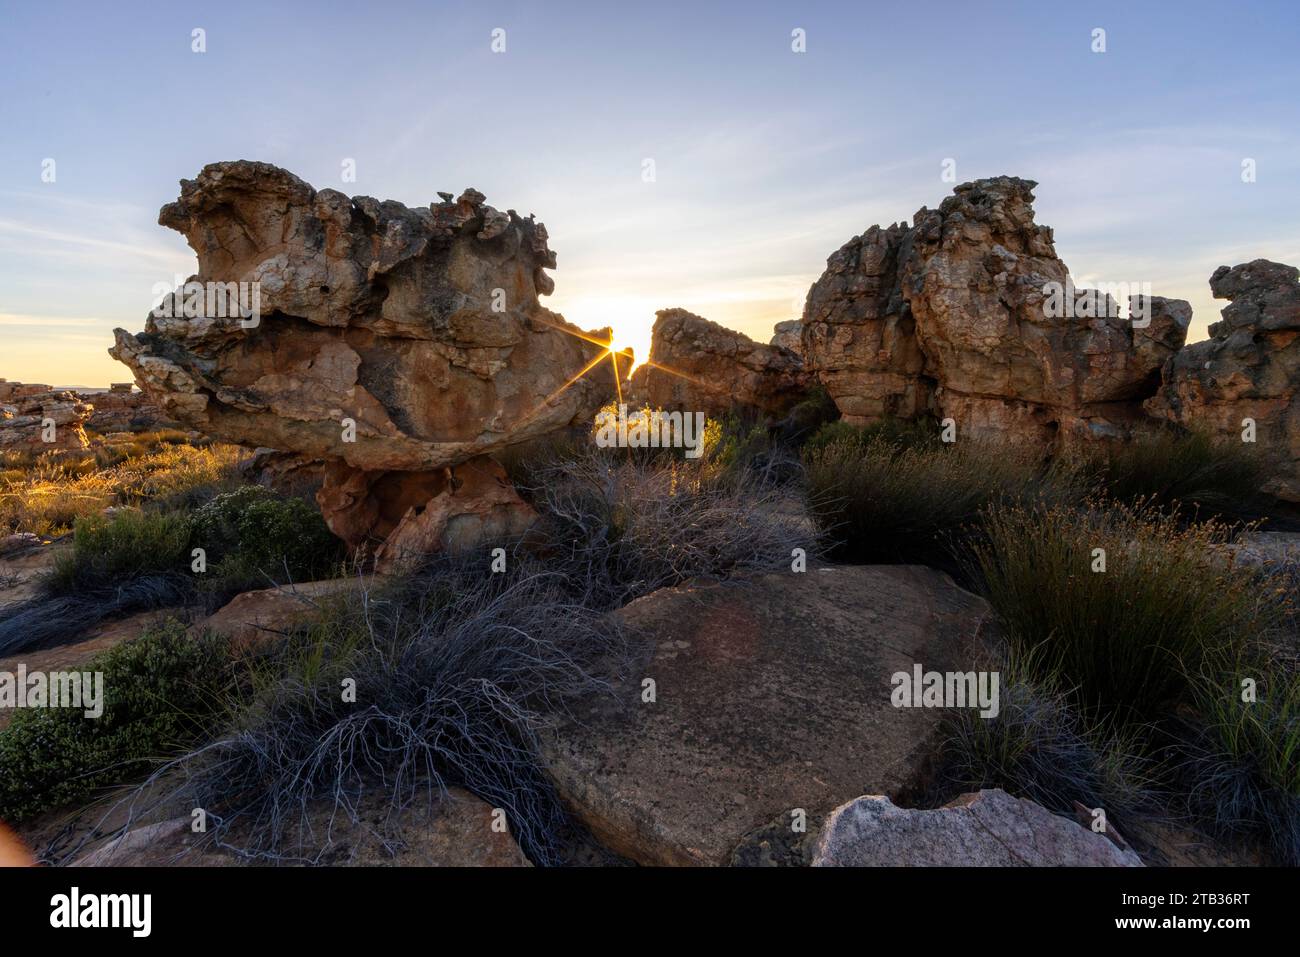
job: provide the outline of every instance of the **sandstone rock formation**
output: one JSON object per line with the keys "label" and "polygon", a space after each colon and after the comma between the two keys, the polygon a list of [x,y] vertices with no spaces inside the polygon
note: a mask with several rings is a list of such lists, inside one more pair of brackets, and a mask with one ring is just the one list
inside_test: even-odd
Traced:
{"label": "sandstone rock formation", "polygon": [[[208,165],[159,216],[161,224],[182,232],[199,257],[198,274],[152,312],[141,335],[118,330],[111,354],[131,367],[141,388],[158,403],[163,413],[213,437],[332,463],[319,499],[329,525],[352,545],[380,542],[400,526],[424,547],[440,536],[422,516],[426,502],[440,497],[439,516],[468,511],[492,527],[515,525],[523,505],[492,484],[500,476],[485,455],[574,423],[590,423],[597,408],[615,392],[614,360],[602,345],[609,335],[583,333],[537,303],[554,285],[545,270],[557,264],[542,223],[488,206],[475,189],[422,208],[313,188],[288,172],[266,164],[241,161]],[[491,503],[470,502],[464,483],[492,492]],[[399,491],[402,513],[384,495]]]}
{"label": "sandstone rock formation", "polygon": [[93,412],[85,423],[87,428],[101,435],[112,433],[132,433],[177,427],[178,423],[163,416],[157,405],[144,392],[133,390],[133,383],[113,383],[108,391],[79,393],[82,399],[93,406]]}
{"label": "sandstone rock formation", "polygon": [[1166,366],[1159,393],[1145,404],[1151,413],[1184,426],[1206,429],[1229,441],[1241,441],[1251,419],[1257,448],[1275,467],[1265,490],[1290,501],[1300,501],[1300,285],[1298,268],[1260,259],[1230,268],[1222,265],[1209,279],[1214,297],[1231,301],[1222,311],[1222,320],[1210,326],[1210,339],[1184,347]]}
{"label": "sandstone rock formation", "polygon": [[774,327],[774,333],[769,344],[773,347],[781,348],[794,353],[802,357],[803,346],[802,341],[802,320],[795,319],[777,323]]}
{"label": "sandstone rock formation", "polygon": [[311,459],[268,448],[257,448],[250,458],[241,463],[239,468],[241,476],[249,482],[290,494],[315,494],[323,484],[327,463],[319,459]]}
{"label": "sandstone rock formation", "polygon": [[[745,585],[692,585],[660,590],[631,603],[616,614],[632,632],[654,638],[647,659],[618,694],[578,707],[544,747],[544,757],[560,795],[600,842],[615,852],[645,864],[722,865],[747,835],[779,818],[782,832],[790,834],[791,811],[804,810],[812,833],[818,818],[867,789],[897,797],[923,785],[940,715],[938,709],[896,708],[891,704],[891,675],[921,662],[927,669],[968,671],[988,606],[937,571],[917,566],[841,566],[762,576]],[[655,701],[643,701],[643,679],[654,679]]]}
{"label": "sandstone rock formation", "polygon": [[54,389],[47,385],[10,382],[0,379],[0,451],[20,451],[39,452],[57,450],[82,449],[88,446],[85,425],[93,409],[74,392]]}
{"label": "sandstone rock formation", "polygon": [[735,410],[746,410],[768,418],[779,418],[804,396],[810,380],[798,355],[780,346],[756,343],[746,336],[681,309],[659,310],[653,329],[649,361],[638,367],[630,379],[629,402],[632,406],[720,415]]}
{"label": "sandstone rock formation", "polygon": [[[1149,313],[1136,324],[1121,316],[1113,299],[1073,290],[1065,265],[1056,257],[1050,229],[1033,223],[1033,181],[999,176],[962,185],[935,210],[920,209],[913,225],[874,226],[830,256],[825,274],[810,288],[803,318],[804,356],[850,423],[867,424],[888,416],[911,418],[927,413],[955,419],[960,435],[1019,439],[1045,443],[1125,436],[1142,419],[1141,402],[1155,392],[1161,366],[1183,342],[1191,311],[1185,302],[1153,298]],[[1052,283],[1069,305],[1053,314]]]}
{"label": "sandstone rock formation", "polygon": [[811,866],[973,866],[977,867],[1072,866],[1143,866],[1140,858],[1130,849],[1122,849],[1105,836],[1031,802],[995,789],[966,794],[937,810],[910,810],[897,807],[885,796],[863,796],[836,809],[828,818],[816,843]]}

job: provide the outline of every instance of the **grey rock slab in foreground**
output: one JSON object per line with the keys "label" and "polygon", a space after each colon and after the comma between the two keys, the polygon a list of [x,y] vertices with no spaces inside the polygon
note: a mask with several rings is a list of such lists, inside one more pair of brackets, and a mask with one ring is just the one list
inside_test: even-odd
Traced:
{"label": "grey rock slab in foreground", "polygon": [[836,809],[828,818],[813,850],[812,866],[1106,866],[1143,867],[1140,858],[1130,849],[1122,850],[1107,838],[1031,802],[995,789],[966,794],[942,808],[933,810],[899,809],[885,796],[863,796]]}
{"label": "grey rock slab in foreground", "polygon": [[[940,714],[937,709],[897,709],[890,704],[891,675],[920,663],[928,670],[971,670],[978,648],[976,636],[989,611],[985,602],[957,587],[945,573],[918,566],[836,566],[762,576],[742,584],[690,584],[646,595],[616,613],[623,624],[652,644],[641,666],[613,697],[587,703],[553,733],[544,748],[549,771],[566,803],[607,848],[646,865],[724,865],[747,833],[804,808],[810,832],[821,815],[865,792],[896,795],[918,786],[927,771]],[[643,679],[654,680],[655,702],[643,702]]]}

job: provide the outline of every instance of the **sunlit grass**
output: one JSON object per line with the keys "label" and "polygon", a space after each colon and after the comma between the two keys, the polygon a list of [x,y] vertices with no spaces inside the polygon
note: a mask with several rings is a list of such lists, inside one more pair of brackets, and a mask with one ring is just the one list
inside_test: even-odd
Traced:
{"label": "sunlit grass", "polygon": [[150,450],[144,441],[132,443],[140,452],[101,469],[93,456],[60,458],[46,456],[0,462],[0,532],[30,532],[47,537],[69,532],[78,518],[94,515],[113,505],[135,505],[162,499],[183,500],[199,489],[218,490],[236,484],[235,470],[242,453],[238,447],[225,445],[195,446],[172,444],[164,438]]}

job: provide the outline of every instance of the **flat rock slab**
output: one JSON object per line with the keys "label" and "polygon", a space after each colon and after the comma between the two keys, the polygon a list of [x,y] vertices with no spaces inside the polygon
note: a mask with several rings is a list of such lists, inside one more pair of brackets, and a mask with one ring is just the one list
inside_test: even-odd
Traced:
{"label": "flat rock slab", "polygon": [[1300,532],[1249,531],[1241,533],[1232,545],[1228,547],[1238,562],[1247,565],[1267,568],[1276,571],[1282,571],[1288,568],[1300,569]]}
{"label": "flat rock slab", "polygon": [[321,613],[322,603],[336,595],[362,592],[368,586],[378,584],[374,577],[366,579],[352,578],[330,579],[294,584],[240,593],[211,615],[198,622],[194,627],[195,634],[205,630],[225,635],[237,646],[251,646],[283,635],[294,628],[309,622]]}
{"label": "flat rock slab", "polygon": [[[971,670],[978,645],[976,636],[989,611],[984,601],[958,588],[944,573],[918,566],[836,566],[758,577],[744,584],[680,586],[643,597],[616,613],[623,623],[652,644],[640,671],[615,696],[589,703],[554,731],[544,747],[549,771],[565,801],[605,847],[643,864],[722,865],[749,832],[804,808],[811,830],[819,816],[863,793],[903,794],[921,783],[932,755],[939,710],[891,706],[891,675],[920,663],[928,670]],[[643,679],[654,679],[655,702],[643,702]]]}
{"label": "flat rock slab", "polygon": [[[385,794],[369,793],[358,809],[356,821],[327,801],[317,802],[309,811],[310,841],[326,843],[320,863],[332,865],[420,867],[532,867],[509,832],[494,826],[493,808],[470,792],[454,787],[441,796],[431,810],[420,803],[408,809],[397,827],[389,823]],[[188,816],[140,826],[80,857],[72,866],[239,866],[249,863],[245,858],[214,846],[202,835],[193,834]],[[236,833],[231,840],[238,846],[248,835]]]}
{"label": "flat rock slab", "polygon": [[897,808],[886,796],[864,796],[839,807],[828,817],[813,852],[812,866],[954,866],[958,867],[1067,866],[1144,866],[1132,849],[1121,849],[1108,838],[1027,800],[1016,798],[999,789],[990,789],[964,795],[936,811]]}

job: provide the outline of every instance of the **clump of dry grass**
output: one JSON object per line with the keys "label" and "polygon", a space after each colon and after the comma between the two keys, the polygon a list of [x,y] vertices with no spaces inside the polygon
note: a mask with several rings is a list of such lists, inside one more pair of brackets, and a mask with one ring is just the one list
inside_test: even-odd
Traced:
{"label": "clump of dry grass", "polygon": [[214,444],[202,447],[162,442],[151,449],[101,470],[93,457],[59,457],[48,455],[3,463],[7,467],[0,471],[0,530],[7,532],[25,531],[47,536],[69,532],[77,518],[98,514],[111,505],[134,505],[160,500],[173,504],[190,504],[196,495],[202,499],[237,484],[236,467],[243,452],[238,447]]}

